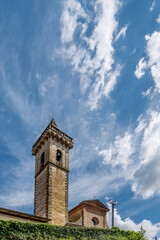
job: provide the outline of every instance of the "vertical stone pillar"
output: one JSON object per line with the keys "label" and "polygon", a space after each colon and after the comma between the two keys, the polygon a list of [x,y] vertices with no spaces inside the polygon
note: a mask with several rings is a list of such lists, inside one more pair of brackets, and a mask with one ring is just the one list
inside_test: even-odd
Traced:
{"label": "vertical stone pillar", "polygon": [[82,211],[82,226],[87,226],[87,211],[85,207],[84,207]]}
{"label": "vertical stone pillar", "polygon": [[103,217],[103,227],[106,228],[107,228],[107,218],[106,213]]}

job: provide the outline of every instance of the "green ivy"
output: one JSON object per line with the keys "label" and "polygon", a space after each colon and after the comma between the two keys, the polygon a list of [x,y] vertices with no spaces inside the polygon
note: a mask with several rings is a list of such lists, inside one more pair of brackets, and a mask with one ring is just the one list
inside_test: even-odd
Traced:
{"label": "green ivy", "polygon": [[144,240],[144,232],[125,231],[120,229],[116,227],[114,227],[111,229],[84,227],[79,227],[55,226],[47,224],[37,224],[28,222],[24,223],[19,221],[15,221],[9,220],[10,221],[0,220],[0,239],[5,240],[30,240],[34,239],[39,240],[77,240],[75,239],[82,240]]}

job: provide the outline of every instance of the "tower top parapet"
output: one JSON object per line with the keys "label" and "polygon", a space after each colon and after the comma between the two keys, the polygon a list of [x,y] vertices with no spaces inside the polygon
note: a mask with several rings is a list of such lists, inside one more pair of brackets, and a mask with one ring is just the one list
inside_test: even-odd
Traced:
{"label": "tower top parapet", "polygon": [[36,156],[35,155],[39,152],[38,151],[44,143],[44,142],[50,138],[55,138],[64,145],[70,149],[73,148],[73,138],[72,138],[60,130],[59,129],[53,117],[51,121],[49,124],[35,143],[32,148],[32,155]]}

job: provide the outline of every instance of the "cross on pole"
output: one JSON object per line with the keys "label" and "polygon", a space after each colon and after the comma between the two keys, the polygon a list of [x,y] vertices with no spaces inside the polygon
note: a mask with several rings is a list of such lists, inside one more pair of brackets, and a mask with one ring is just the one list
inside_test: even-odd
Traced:
{"label": "cross on pole", "polygon": [[51,113],[50,115],[53,119],[54,117],[54,115],[51,108]]}
{"label": "cross on pole", "polygon": [[140,229],[142,233],[143,231],[143,227],[141,225]]}
{"label": "cross on pole", "polygon": [[113,202],[111,198],[109,201],[109,202],[112,206],[112,227],[114,227],[114,206],[117,205],[118,202],[116,201]]}

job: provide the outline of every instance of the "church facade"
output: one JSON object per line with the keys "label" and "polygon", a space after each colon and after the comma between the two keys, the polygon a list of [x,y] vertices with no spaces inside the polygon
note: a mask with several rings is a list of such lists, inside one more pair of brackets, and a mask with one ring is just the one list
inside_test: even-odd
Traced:
{"label": "church facade", "polygon": [[68,201],[69,157],[69,152],[73,147],[73,139],[59,129],[53,118],[46,128],[33,146],[32,149],[32,153],[35,157],[35,186],[34,209],[34,215],[30,215],[25,213],[22,213],[8,209],[0,208],[0,219],[10,219],[24,221],[29,221],[38,223],[42,222],[61,226],[67,225],[72,226],[72,225],[81,226],[91,226],[107,228],[107,212],[110,210],[98,200],[87,200],[82,202],[77,206],[72,209],[68,212]]}

